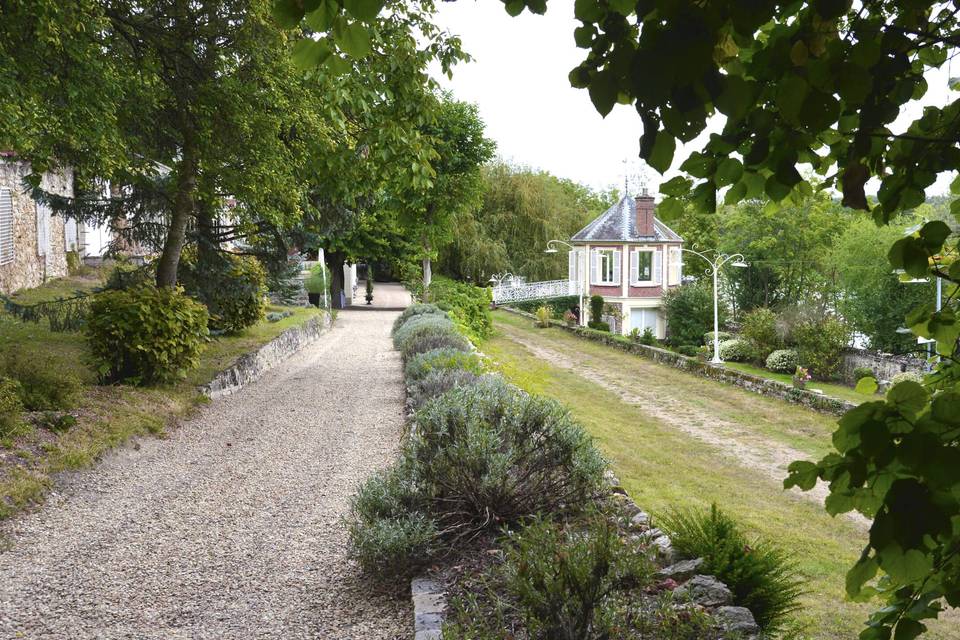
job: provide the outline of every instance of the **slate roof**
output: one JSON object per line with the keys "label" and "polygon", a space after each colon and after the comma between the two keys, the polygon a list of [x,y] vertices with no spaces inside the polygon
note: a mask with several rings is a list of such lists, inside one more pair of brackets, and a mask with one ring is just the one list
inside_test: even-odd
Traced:
{"label": "slate roof", "polygon": [[637,231],[636,224],[636,205],[634,196],[624,196],[615,204],[582,229],[572,236],[571,242],[611,241],[630,242],[683,242],[682,238],[654,216],[654,226],[655,236],[640,236]]}

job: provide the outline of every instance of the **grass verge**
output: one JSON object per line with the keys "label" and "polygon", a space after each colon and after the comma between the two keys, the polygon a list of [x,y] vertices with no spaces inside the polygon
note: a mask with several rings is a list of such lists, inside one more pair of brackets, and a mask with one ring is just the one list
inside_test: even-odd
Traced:
{"label": "grass verge", "polygon": [[[806,389],[818,390],[831,397],[857,404],[878,399],[876,393],[872,396],[858,393],[852,388],[841,384],[816,381],[807,382]],[[746,363],[734,362],[725,362],[723,366],[732,369],[787,384],[792,384],[792,375],[777,373]]]}

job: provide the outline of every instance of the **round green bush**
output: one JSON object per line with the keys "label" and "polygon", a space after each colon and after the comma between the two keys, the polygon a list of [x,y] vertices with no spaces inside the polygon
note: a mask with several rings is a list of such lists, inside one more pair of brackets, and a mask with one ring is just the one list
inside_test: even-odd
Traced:
{"label": "round green bush", "polygon": [[610,332],[610,328],[609,323],[601,321],[592,321],[588,322],[588,328],[590,328],[599,331]]}
{"label": "round green bush", "polygon": [[476,354],[456,349],[436,349],[418,354],[410,359],[405,368],[405,377],[408,382],[416,381],[425,377],[430,373],[437,370],[454,369],[461,369],[477,374],[482,373],[482,363]]}
{"label": "round green bush", "polygon": [[722,360],[738,362],[751,360],[753,356],[753,352],[751,346],[746,340],[734,338],[720,342],[719,348],[720,356]]}
{"label": "round green bush", "polygon": [[126,290],[101,292],[95,295],[91,305],[85,332],[95,370],[103,382],[125,381],[135,384],[151,384],[169,382],[185,376],[186,372],[199,365],[199,356],[208,335],[209,316],[205,306],[185,295],[180,288],[158,288],[152,285],[143,285]]}
{"label": "round green bush", "polygon": [[693,357],[697,355],[699,347],[694,345],[682,345],[677,347],[676,351],[682,355]]}
{"label": "round green bush", "polygon": [[918,373],[910,371],[905,371],[894,375],[890,381],[890,386],[892,387],[902,382],[909,381],[915,382],[919,384],[923,384],[923,376]]}
{"label": "round green bush", "polygon": [[876,377],[871,367],[856,367],[853,372],[853,376],[856,382],[865,377]]}
{"label": "round green bush", "polygon": [[773,372],[793,374],[796,370],[799,363],[798,355],[796,351],[791,349],[782,349],[771,352],[765,361],[765,365],[767,369]]}
{"label": "round green bush", "polygon": [[770,353],[783,347],[777,328],[777,318],[773,311],[767,308],[760,307],[749,311],[744,315],[741,332],[742,338],[749,343],[756,358],[760,361],[764,361]]}
{"label": "round green bush", "polygon": [[233,334],[238,333],[263,319],[266,307],[267,283],[267,272],[255,257],[230,254],[216,254],[211,263],[198,261],[195,250],[184,252],[178,272],[178,278],[186,293],[206,305],[209,315],[208,327],[213,331]]}
{"label": "round green bush", "polygon": [[20,414],[23,410],[23,406],[20,397],[22,391],[21,386],[17,381],[6,377],[0,377],[0,437],[5,437],[11,435],[20,423]]}
{"label": "round green bush", "polygon": [[411,318],[421,315],[437,315],[446,317],[446,313],[434,304],[415,303],[404,310],[396,319],[393,324],[392,333],[394,333]]}
{"label": "round green bush", "polygon": [[308,275],[304,280],[304,289],[309,293],[321,295],[324,293],[324,286],[329,288],[331,283],[331,277],[329,269],[323,263],[319,263],[311,267]]}

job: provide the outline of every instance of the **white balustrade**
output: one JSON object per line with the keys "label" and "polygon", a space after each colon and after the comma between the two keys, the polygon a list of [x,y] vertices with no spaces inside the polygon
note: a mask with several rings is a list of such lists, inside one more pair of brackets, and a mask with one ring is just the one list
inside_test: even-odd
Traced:
{"label": "white balustrade", "polygon": [[561,280],[526,283],[516,283],[511,279],[505,283],[492,288],[494,302],[498,304],[513,302],[569,296],[575,296],[579,294],[577,281]]}

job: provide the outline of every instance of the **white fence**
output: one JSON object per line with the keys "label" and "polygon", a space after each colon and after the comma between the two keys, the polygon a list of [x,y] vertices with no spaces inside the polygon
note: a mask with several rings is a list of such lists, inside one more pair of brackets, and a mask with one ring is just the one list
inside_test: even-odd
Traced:
{"label": "white fence", "polygon": [[557,280],[529,283],[521,283],[515,284],[511,281],[492,288],[494,304],[502,304],[513,302],[579,295],[578,282],[570,280]]}

